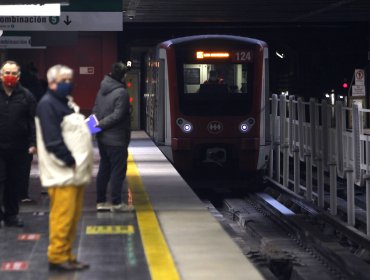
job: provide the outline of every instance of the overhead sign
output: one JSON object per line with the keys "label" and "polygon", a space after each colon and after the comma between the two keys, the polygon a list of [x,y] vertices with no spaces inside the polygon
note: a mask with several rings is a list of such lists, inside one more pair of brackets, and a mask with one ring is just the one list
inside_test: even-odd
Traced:
{"label": "overhead sign", "polygon": [[46,47],[44,46],[39,46],[35,47],[31,45],[31,37],[29,36],[3,36],[1,37],[0,38],[0,49],[42,49]]}
{"label": "overhead sign", "polygon": [[1,37],[0,38],[0,49],[16,49],[31,48],[31,37],[29,36],[3,36]]}
{"label": "overhead sign", "polygon": [[123,31],[123,16],[122,12],[62,12],[60,17],[24,16],[0,16],[0,30],[11,31]]}

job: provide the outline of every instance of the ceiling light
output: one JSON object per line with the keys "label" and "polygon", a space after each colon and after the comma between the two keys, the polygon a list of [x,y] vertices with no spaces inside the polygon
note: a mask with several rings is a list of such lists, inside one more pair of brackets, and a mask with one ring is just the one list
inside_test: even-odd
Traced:
{"label": "ceiling light", "polygon": [[43,5],[0,5],[0,16],[60,16],[61,11],[60,10],[60,4],[45,4]]}
{"label": "ceiling light", "polygon": [[279,58],[283,59],[285,55],[283,54],[285,53],[279,53],[277,50],[275,53]]}

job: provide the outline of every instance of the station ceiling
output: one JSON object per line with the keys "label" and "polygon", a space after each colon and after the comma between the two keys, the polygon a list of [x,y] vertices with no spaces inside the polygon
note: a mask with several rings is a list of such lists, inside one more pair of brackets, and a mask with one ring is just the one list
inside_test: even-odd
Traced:
{"label": "station ceiling", "polygon": [[370,22],[370,0],[228,0],[138,0],[123,0],[124,22],[158,23],[173,22],[201,22],[248,23],[308,23],[353,22]]}

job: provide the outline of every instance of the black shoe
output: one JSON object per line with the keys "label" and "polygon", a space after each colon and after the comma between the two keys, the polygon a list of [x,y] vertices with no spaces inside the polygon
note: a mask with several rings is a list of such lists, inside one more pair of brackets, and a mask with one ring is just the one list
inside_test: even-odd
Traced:
{"label": "black shoe", "polygon": [[14,217],[6,219],[4,219],[4,225],[8,227],[23,227],[24,225],[23,221],[17,216]]}
{"label": "black shoe", "polygon": [[49,263],[49,270],[54,271],[66,271],[64,272],[72,271],[76,271],[83,270],[89,268],[89,265],[87,264],[76,261],[71,261],[73,262],[68,261],[60,264]]}
{"label": "black shoe", "polygon": [[75,271],[76,269],[76,267],[68,261],[63,263],[57,264],[53,263],[49,263],[49,270],[52,271],[64,271],[66,272],[71,271]]}
{"label": "black shoe", "polygon": [[75,261],[70,261],[70,263],[76,267],[76,268],[81,270],[86,269],[87,269],[91,266],[87,263],[81,262],[80,261],[74,260]]}

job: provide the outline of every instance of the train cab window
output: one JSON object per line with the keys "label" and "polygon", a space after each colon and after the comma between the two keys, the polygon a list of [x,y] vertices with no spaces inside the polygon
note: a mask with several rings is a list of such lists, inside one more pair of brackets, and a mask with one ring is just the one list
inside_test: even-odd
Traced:
{"label": "train cab window", "polygon": [[179,92],[180,102],[180,109],[184,115],[242,115],[247,113],[251,110],[252,96],[252,68],[251,64],[243,64],[224,62],[226,63],[204,64],[183,64],[183,70],[179,72],[178,81],[183,83],[183,91]]}

